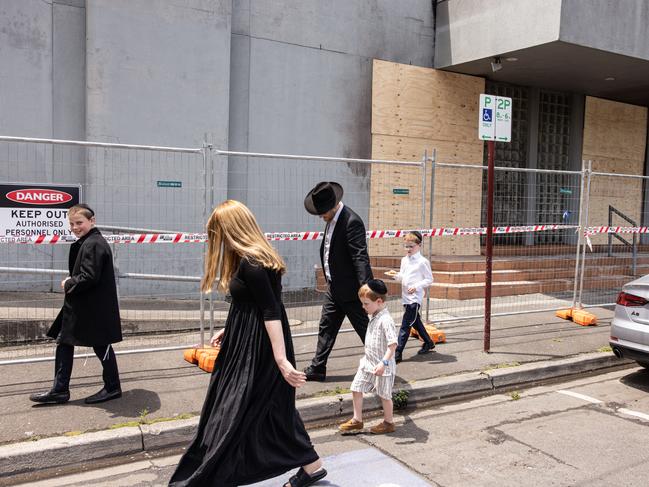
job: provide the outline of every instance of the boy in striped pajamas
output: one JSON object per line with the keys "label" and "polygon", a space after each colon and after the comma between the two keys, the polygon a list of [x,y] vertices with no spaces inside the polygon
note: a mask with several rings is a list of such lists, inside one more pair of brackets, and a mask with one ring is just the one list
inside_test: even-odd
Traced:
{"label": "boy in striped pajamas", "polygon": [[360,432],[363,428],[362,412],[363,406],[363,394],[374,390],[381,400],[384,414],[384,421],[369,430],[374,434],[381,434],[394,432],[392,392],[396,368],[394,356],[397,345],[397,339],[394,322],[385,304],[387,293],[387,287],[383,281],[376,279],[371,279],[359,289],[358,295],[364,310],[370,317],[365,338],[365,355],[361,358],[358,370],[350,387],[353,397],[353,417],[338,427],[343,434]]}

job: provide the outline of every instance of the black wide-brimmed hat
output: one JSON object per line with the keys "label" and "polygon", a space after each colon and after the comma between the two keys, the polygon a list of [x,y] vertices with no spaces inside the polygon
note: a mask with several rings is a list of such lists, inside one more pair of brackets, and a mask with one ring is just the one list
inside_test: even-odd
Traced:
{"label": "black wide-brimmed hat", "polygon": [[304,202],[305,209],[311,214],[316,215],[321,215],[332,209],[341,201],[343,194],[343,189],[341,185],[335,182],[319,182],[306,196]]}

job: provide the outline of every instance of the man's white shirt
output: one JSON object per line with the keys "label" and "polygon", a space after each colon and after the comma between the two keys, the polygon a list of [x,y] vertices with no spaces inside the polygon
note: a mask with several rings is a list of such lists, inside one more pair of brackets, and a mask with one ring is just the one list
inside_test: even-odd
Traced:
{"label": "man's white shirt", "polygon": [[326,229],[323,254],[324,268],[325,275],[328,281],[331,282],[331,277],[329,265],[329,255],[330,251],[331,239],[334,229],[344,205],[341,201],[335,214],[332,220],[328,224]]}
{"label": "man's white shirt", "polygon": [[[421,304],[423,299],[424,289],[430,286],[433,282],[433,277],[429,261],[418,252],[410,256],[407,255],[402,258],[399,273],[393,278],[402,283],[402,304],[413,304],[417,303]],[[406,291],[410,288],[415,288],[417,292],[410,294]]]}

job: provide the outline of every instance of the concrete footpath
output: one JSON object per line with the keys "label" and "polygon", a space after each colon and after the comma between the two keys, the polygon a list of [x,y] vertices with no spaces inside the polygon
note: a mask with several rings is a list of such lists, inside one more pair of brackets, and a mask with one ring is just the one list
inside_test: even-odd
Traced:
{"label": "concrete footpath", "polygon": [[[148,354],[120,356],[119,363],[124,396],[120,399],[97,405],[86,405],[82,399],[101,388],[101,373],[98,361],[94,358],[76,361],[71,386],[71,400],[68,404],[51,406],[35,405],[27,399],[31,392],[48,389],[51,384],[53,362],[4,366],[0,379],[0,486],[24,476],[45,469],[55,469],[58,473],[72,470],[79,464],[117,456],[159,451],[184,446],[193,435],[209,378],[207,374],[183,361],[181,352],[158,352]],[[483,353],[482,320],[471,320],[443,325],[449,341],[438,345],[437,352],[422,356],[415,355],[420,343],[411,339],[404,353],[404,361],[399,365],[395,391],[408,391],[407,408],[525,388],[545,381],[583,374],[596,373],[629,364],[600,349],[608,345],[611,310],[593,309],[600,320],[599,326],[584,327],[556,318],[552,312],[493,318],[491,353]],[[298,390],[298,406],[304,420],[311,426],[333,424],[351,415],[351,396],[348,389],[363,351],[360,341],[353,332],[340,335],[329,362],[327,383],[308,383]],[[308,365],[317,337],[302,337],[294,340],[299,368]],[[378,413],[378,400],[366,400],[366,407]]]}

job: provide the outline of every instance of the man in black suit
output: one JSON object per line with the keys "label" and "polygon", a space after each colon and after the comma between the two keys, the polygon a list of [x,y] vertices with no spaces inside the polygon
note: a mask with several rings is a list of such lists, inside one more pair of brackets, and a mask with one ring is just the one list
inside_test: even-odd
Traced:
{"label": "man in black suit", "polygon": [[322,309],[316,353],[311,364],[304,371],[309,381],[326,381],[326,364],[345,316],[347,316],[356,332],[364,343],[369,318],[363,309],[357,293],[361,285],[373,278],[367,249],[366,232],[362,219],[353,211],[342,203],[343,188],[340,184],[333,182],[319,182],[306,196],[304,204],[307,211],[322,218],[326,222],[325,235],[320,248],[320,258],[328,287]]}

